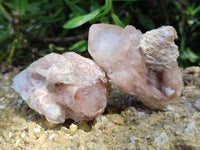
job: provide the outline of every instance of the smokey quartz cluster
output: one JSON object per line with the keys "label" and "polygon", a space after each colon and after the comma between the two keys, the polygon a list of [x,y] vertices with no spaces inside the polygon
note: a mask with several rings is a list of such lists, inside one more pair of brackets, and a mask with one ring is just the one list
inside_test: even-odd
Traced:
{"label": "smokey quartz cluster", "polygon": [[153,109],[162,109],[173,100],[179,96],[181,87],[182,79],[181,73],[178,67],[177,58],[179,55],[178,51],[178,47],[174,43],[174,39],[178,38],[174,28],[170,26],[164,26],[160,28],[149,31],[144,34],[142,34],[140,30],[138,30],[134,27],[129,25],[124,28],[119,27],[115,25],[103,24],[95,24],[90,27],[89,34],[89,45],[88,50],[91,55],[97,63],[107,74],[113,85],[120,90],[126,93],[134,96],[138,98],[147,106]]}
{"label": "smokey quartz cluster", "polygon": [[55,123],[61,123],[65,121],[65,119],[72,119],[76,121],[88,120],[92,119],[103,112],[106,106],[107,102],[107,98],[108,92],[107,88],[109,85],[105,76],[105,73],[101,70],[99,66],[92,61],[77,54],[72,52],[68,52],[61,55],[53,53],[47,55],[31,64],[28,68],[24,70],[20,73],[13,79],[13,83],[12,88],[14,88],[28,104],[31,108],[35,110],[41,114],[45,115],[48,121]]}

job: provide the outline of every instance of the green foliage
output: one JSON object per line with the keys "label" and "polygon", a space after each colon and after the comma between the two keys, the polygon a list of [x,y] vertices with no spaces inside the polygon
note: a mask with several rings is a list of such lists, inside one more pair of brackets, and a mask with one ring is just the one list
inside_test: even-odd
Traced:
{"label": "green foliage", "polygon": [[20,14],[24,15],[26,11],[27,7],[27,0],[14,0],[13,3],[13,4],[15,11],[19,13]]}
{"label": "green foliage", "polygon": [[[76,15],[78,11],[78,15],[78,16],[71,19],[66,22],[63,26],[63,28],[70,29],[72,29],[80,26],[85,23],[90,21],[93,22],[98,21],[98,19],[104,16],[109,12],[112,7],[112,0],[107,0],[105,1],[105,5],[87,14],[82,15],[82,14],[79,14],[80,13],[81,13],[82,8],[81,10],[76,4],[75,6],[75,3],[68,1],[70,0],[65,0],[66,3]],[[74,9],[77,10],[77,12],[74,12]],[[84,12],[83,10],[82,12]]]}
{"label": "green foliage", "polygon": [[87,22],[93,19],[99,14],[100,14],[100,9],[96,9],[96,10],[91,12],[91,13],[79,16],[76,17],[66,22],[63,26],[63,28],[70,29],[72,29],[78,27]]}
{"label": "green foliage", "polygon": [[174,26],[179,36],[175,43],[179,45],[180,55],[178,60],[181,66],[200,65],[200,52],[199,48],[200,30],[200,1],[176,0],[178,1],[170,0],[166,1],[162,0],[112,0],[98,1],[92,0],[88,1],[78,0],[27,0],[0,0],[0,63],[7,62],[16,65],[24,65],[50,52],[63,52],[68,50],[80,53],[84,52],[87,53],[87,34],[90,25],[94,23],[106,23],[115,24],[119,26],[124,27],[129,24],[133,25],[142,30],[142,32],[165,25],[170,25]]}
{"label": "green foliage", "polygon": [[146,30],[150,30],[154,29],[154,24],[150,17],[147,15],[145,15],[141,13],[140,12],[133,9],[133,11],[137,18],[139,22]]}
{"label": "green foliage", "polygon": [[48,46],[51,52],[58,51],[64,51],[66,49],[63,47],[58,47],[53,44],[49,44],[49,46]]}
{"label": "green foliage", "polygon": [[69,49],[69,50],[77,52],[85,52],[86,51],[88,46],[88,42],[86,40],[82,40],[80,41],[79,41],[72,45]]}
{"label": "green foliage", "polygon": [[116,14],[112,13],[111,16],[115,24],[122,27],[125,27],[124,23],[120,20]]}

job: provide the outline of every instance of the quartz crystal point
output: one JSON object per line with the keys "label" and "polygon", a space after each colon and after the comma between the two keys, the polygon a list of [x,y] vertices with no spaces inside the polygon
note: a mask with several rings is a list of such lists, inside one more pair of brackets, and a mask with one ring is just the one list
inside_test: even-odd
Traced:
{"label": "quartz crystal point", "polygon": [[61,55],[54,53],[47,55],[33,63],[26,69],[20,73],[13,79],[13,83],[12,88],[14,88],[28,104],[30,107],[41,114],[45,115],[48,121],[55,123],[61,123],[69,118],[79,122],[83,120],[90,120],[103,112],[106,106],[107,102],[107,94],[108,96],[107,88],[108,84],[106,79],[105,74],[93,61],[83,57],[73,52],[69,52]]}
{"label": "quartz crystal point", "polygon": [[182,81],[182,76],[177,63],[177,58],[179,54],[178,48],[174,43],[174,39],[178,38],[174,28],[170,26],[164,26],[160,28],[149,31],[144,34],[142,34],[140,30],[138,30],[134,27],[129,25],[124,28],[119,27],[115,25],[101,24],[95,24],[90,27],[89,34],[89,52],[98,65],[100,65],[107,74],[112,84],[117,88],[122,91],[126,93],[134,96],[138,98],[147,106],[153,109],[162,109],[173,100],[179,96],[180,96],[180,89]]}

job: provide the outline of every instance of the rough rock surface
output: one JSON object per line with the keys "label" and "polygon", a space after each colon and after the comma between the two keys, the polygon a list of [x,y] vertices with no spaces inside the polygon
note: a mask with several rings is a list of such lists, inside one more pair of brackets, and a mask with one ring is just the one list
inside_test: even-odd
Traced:
{"label": "rough rock surface", "polygon": [[153,109],[162,109],[172,101],[180,95],[180,89],[182,81],[182,77],[176,60],[179,54],[178,51],[178,47],[174,44],[174,40],[177,36],[176,32],[174,28],[170,26],[164,26],[160,28],[152,30],[144,34],[143,34],[138,30],[134,27],[129,25],[124,28],[119,27],[114,25],[102,24],[95,24],[90,27],[89,34],[89,45],[88,50],[91,55],[97,63],[97,64],[101,66],[107,74],[110,79],[112,84],[121,91],[134,96],[138,98],[147,106]]}
{"label": "rough rock surface", "polygon": [[12,88],[14,88],[28,104],[31,108],[35,110],[41,114],[45,115],[48,121],[55,123],[61,123],[65,121],[65,119],[72,119],[76,121],[88,120],[92,119],[103,112],[106,106],[107,102],[107,80],[104,73],[94,62],[75,53],[69,52],[61,55],[53,53],[49,54],[33,63],[26,69],[20,73],[13,79],[13,83]]}
{"label": "rough rock surface", "polygon": [[4,73],[7,71],[12,69],[7,68],[0,71],[0,149],[3,150],[25,150],[36,150],[40,149],[45,150],[99,150],[179,150],[200,150],[200,110],[197,102],[200,100],[200,67],[191,67],[183,70],[183,80],[184,84],[181,96],[171,103],[167,108],[162,111],[156,111],[148,108],[132,96],[124,94],[118,90],[114,89],[111,91],[105,113],[96,118],[92,121],[79,123],[75,123],[71,120],[67,120],[62,124],[53,124],[47,121],[44,116],[31,109],[11,87],[13,75],[19,72],[17,68],[15,71]]}
{"label": "rough rock surface", "polygon": [[140,40],[139,50],[145,57],[145,61],[149,68],[153,69],[151,70],[163,71],[163,70],[172,68],[177,61],[177,57],[179,56],[178,48],[174,43],[174,39],[178,38],[177,37],[177,34],[174,28],[170,26],[163,26],[160,28],[156,29],[146,32],[142,37],[141,42]]}

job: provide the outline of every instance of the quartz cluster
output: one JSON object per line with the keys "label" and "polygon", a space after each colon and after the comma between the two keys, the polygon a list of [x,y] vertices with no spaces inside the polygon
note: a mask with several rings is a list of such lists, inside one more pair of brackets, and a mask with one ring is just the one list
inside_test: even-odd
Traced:
{"label": "quartz cluster", "polygon": [[134,96],[138,98],[147,106],[153,109],[162,109],[173,100],[179,96],[181,91],[182,77],[177,63],[178,51],[178,47],[173,43],[177,36],[175,29],[170,26],[164,26],[160,28],[149,31],[143,34],[134,27],[129,25],[124,28],[119,27],[115,25],[103,24],[93,24],[89,30],[88,51],[94,59],[96,63],[75,53],[71,52],[61,54],[63,55],[52,53],[41,58],[33,63],[14,78],[12,88],[14,88],[28,104],[31,108],[46,116],[47,120],[54,123],[62,123],[68,118],[79,122],[83,120],[90,120],[102,113],[106,107],[108,92],[110,88],[110,83],[123,92]]}
{"label": "quartz cluster", "polygon": [[180,95],[182,79],[181,73],[178,67],[177,58],[179,55],[178,51],[178,47],[174,43],[174,39],[178,38],[174,28],[170,26],[165,26],[149,31],[144,34],[142,34],[140,30],[138,30],[134,27],[129,25],[124,28],[119,27],[115,25],[103,24],[95,24],[90,27],[89,32],[89,41],[88,50],[91,55],[98,65],[102,67],[105,72],[113,85],[120,90],[126,93],[134,96],[138,98],[147,106],[153,109],[162,109],[173,100]]}
{"label": "quartz cluster", "polygon": [[28,104],[30,107],[41,114],[45,115],[48,121],[55,123],[61,123],[65,121],[65,119],[72,119],[76,121],[88,120],[92,119],[103,112],[106,106],[107,102],[108,91],[109,85],[105,76],[105,73],[93,61],[83,57],[73,52],[69,52],[61,55],[53,53],[47,55],[33,63],[26,69],[21,72],[13,79],[13,83],[12,88],[14,88]]}

